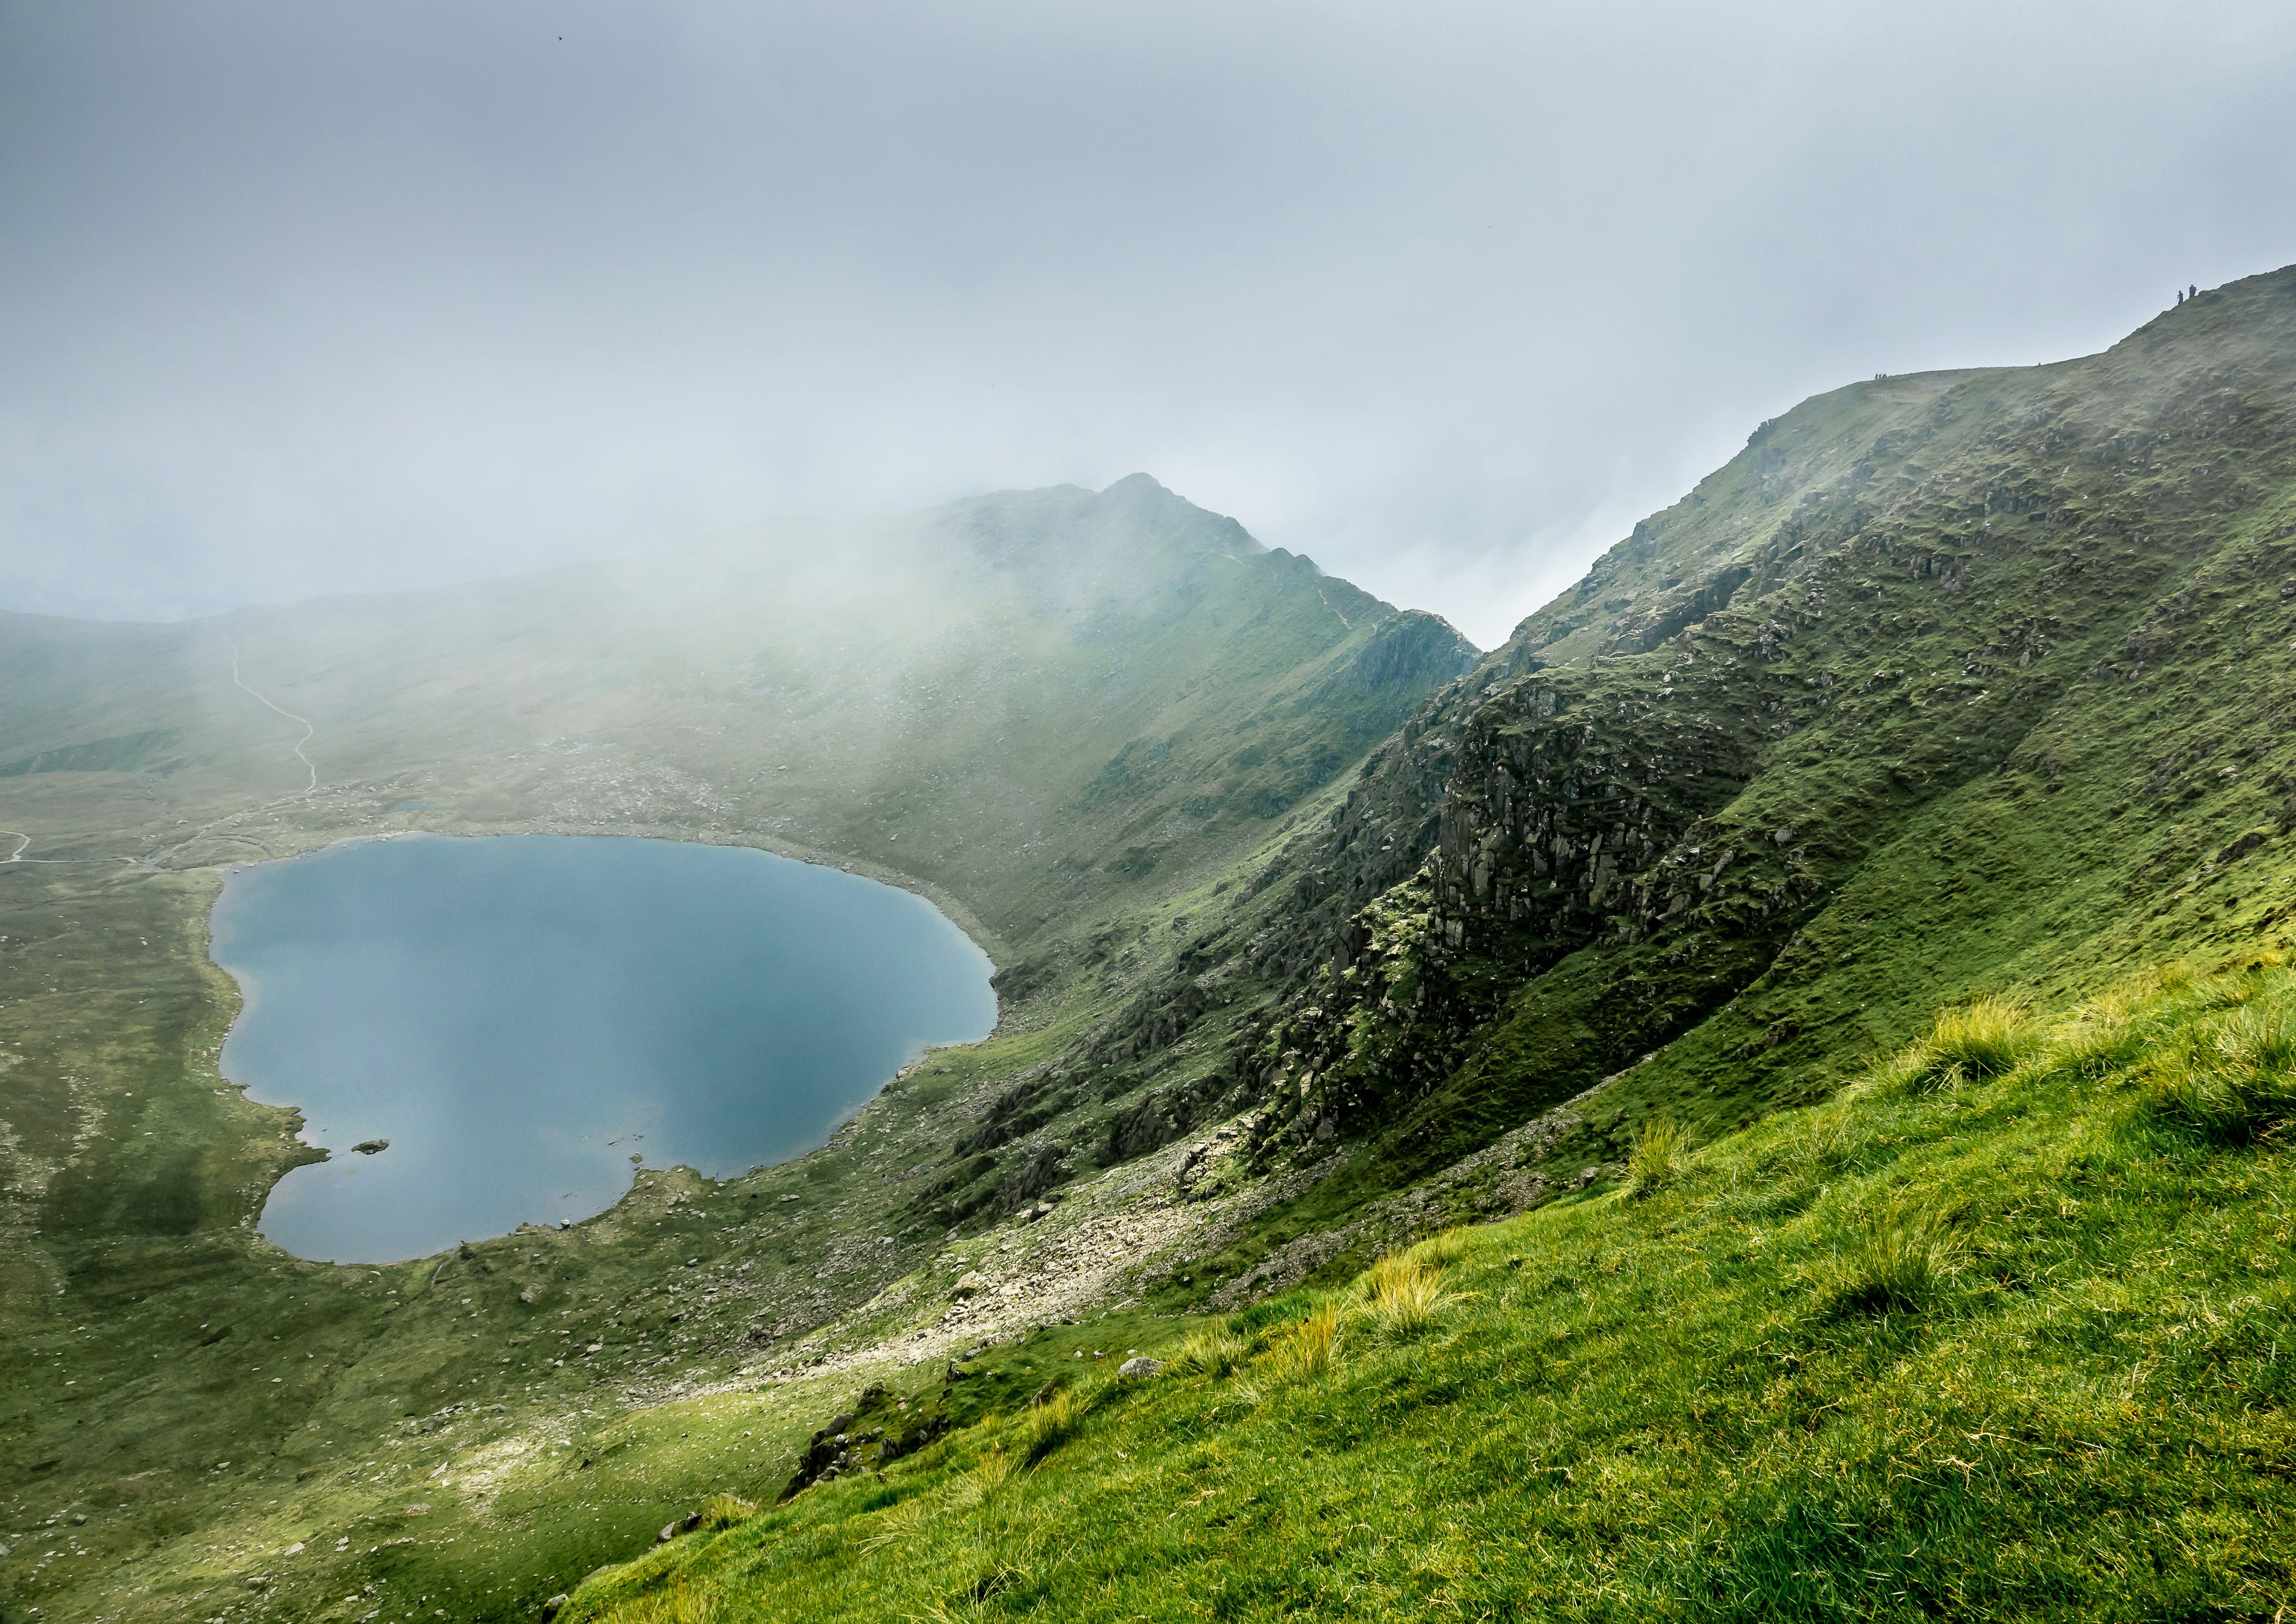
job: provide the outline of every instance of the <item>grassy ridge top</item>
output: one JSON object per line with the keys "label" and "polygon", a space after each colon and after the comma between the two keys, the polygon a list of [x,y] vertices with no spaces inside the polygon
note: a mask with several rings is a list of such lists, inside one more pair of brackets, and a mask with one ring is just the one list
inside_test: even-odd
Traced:
{"label": "grassy ridge top", "polygon": [[2296,1174],[2284,1134],[2296,1111],[2296,979],[2276,966],[2196,980],[2179,967],[2044,1021],[2002,1005],[1948,1015],[1928,1037],[1834,1099],[1691,1149],[1671,1135],[1646,1135],[1626,1186],[1418,1243],[1336,1289],[1282,1299],[1149,1350],[1169,1363],[1144,1381],[1080,1374],[860,1480],[818,1486],[779,1510],[719,1502],[701,1529],[583,1587],[561,1620],[642,1624],[761,1618],[1377,1619],[1463,1617],[1810,1619],[2272,1617],[2296,1598],[2296,1441],[2287,1422]]}

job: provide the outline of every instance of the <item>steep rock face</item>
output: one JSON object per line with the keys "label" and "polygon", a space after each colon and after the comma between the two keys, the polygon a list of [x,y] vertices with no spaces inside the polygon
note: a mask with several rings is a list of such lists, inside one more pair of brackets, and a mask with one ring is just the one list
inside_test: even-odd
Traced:
{"label": "steep rock face", "polygon": [[1382,621],[1358,653],[1331,683],[1332,692],[1362,694],[1392,691],[1425,691],[1470,669],[1479,658],[1476,651],[1441,618],[1421,611],[1403,611]]}
{"label": "steep rock face", "polygon": [[[1469,676],[1445,688],[1369,763],[1322,839],[1285,860],[1292,908],[1276,930],[1292,988],[1241,1036],[1237,1067],[1265,1091],[1261,1151],[1311,1146],[1394,1120],[1440,1089],[1517,1087],[1524,1105],[1580,1086],[1675,1038],[1764,976],[1844,883],[1930,808],[1989,775],[2059,770],[2046,734],[2120,726],[2164,664],[2192,673],[2236,652],[2206,608],[2236,589],[2208,579],[2254,582],[2256,631],[2273,636],[2296,594],[2281,588],[2296,527],[2296,274],[2280,273],[2207,296],[2099,357],[2057,366],[1898,379],[1824,396],[1759,431],[1742,456],[1636,532]],[[1546,1055],[1552,1079],[1496,1078],[1472,1062],[1496,1021],[1574,954],[1601,955]],[[2261,696],[2285,651],[2246,638],[2222,677]],[[2154,765],[2156,784],[2191,783],[2208,750],[2189,744]]]}

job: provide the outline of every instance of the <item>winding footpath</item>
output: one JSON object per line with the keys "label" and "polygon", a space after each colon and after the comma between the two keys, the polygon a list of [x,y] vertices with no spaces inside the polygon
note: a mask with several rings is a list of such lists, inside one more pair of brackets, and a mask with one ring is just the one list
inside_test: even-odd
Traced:
{"label": "winding footpath", "polygon": [[[174,844],[155,849],[144,857],[58,858],[31,858],[25,856],[34,837],[24,832],[0,828],[0,837],[12,836],[17,842],[13,852],[0,859],[0,866],[16,864],[103,864],[119,862],[137,866],[144,872],[159,872],[164,859],[215,829],[235,822],[250,814],[247,808],[204,824]],[[316,729],[310,719],[288,710],[245,682],[239,673],[239,651],[231,639],[218,630],[215,633],[231,652],[231,675],[234,685],[283,718],[301,725],[305,732],[292,747],[295,757],[307,769],[308,779],[305,790],[263,805],[272,806],[310,798],[316,791],[316,767],[303,748],[314,736]]]}
{"label": "winding footpath", "polygon": [[30,858],[23,855],[29,846],[32,838],[29,833],[12,830],[0,829],[0,836],[13,836],[18,842],[13,852],[4,858],[0,858],[0,865],[17,864],[107,864],[116,862],[134,862],[132,858],[101,857],[78,859]]}
{"label": "winding footpath", "polygon": [[240,676],[239,666],[240,654],[235,644],[217,629],[215,633],[231,652],[231,675],[234,685],[283,718],[301,725],[306,731],[293,747],[293,753],[307,768],[309,777],[306,789],[298,799],[305,799],[316,791],[316,767],[305,753],[303,747],[315,735],[316,726],[309,719],[287,710],[246,683]]}
{"label": "winding footpath", "polygon": [[308,778],[304,791],[225,815],[200,825],[180,839],[155,848],[140,862],[144,872],[158,872],[193,842],[268,808],[306,800],[316,792],[316,768],[302,747],[313,738],[316,728],[310,719],[288,710],[244,681],[239,671],[240,652],[235,644],[217,628],[209,627],[231,653],[231,676],[234,685],[283,718],[301,725],[305,731],[292,748],[297,759],[306,767]]}

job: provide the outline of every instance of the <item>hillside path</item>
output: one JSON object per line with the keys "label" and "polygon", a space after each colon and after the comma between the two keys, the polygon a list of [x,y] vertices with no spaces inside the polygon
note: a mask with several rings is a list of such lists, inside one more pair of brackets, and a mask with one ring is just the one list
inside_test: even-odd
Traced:
{"label": "hillside path", "polygon": [[29,858],[24,856],[33,838],[28,833],[12,830],[0,829],[0,836],[13,836],[18,842],[13,851],[7,857],[0,859],[0,865],[17,864],[104,864],[115,862],[134,862],[133,858],[108,857],[76,859]]}
{"label": "hillside path", "polygon": [[231,652],[231,675],[234,685],[283,718],[303,725],[304,733],[292,748],[297,758],[306,767],[310,777],[301,798],[307,798],[316,791],[316,767],[305,752],[303,747],[315,734],[316,726],[308,718],[286,709],[245,682],[239,673],[239,650],[230,638],[218,630],[215,633]]}

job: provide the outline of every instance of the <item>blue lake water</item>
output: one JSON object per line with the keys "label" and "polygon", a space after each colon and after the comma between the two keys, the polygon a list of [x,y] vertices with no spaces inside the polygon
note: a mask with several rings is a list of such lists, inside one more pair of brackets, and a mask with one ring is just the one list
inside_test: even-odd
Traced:
{"label": "blue lake water", "polygon": [[[270,1193],[260,1233],[294,1255],[352,1263],[398,1260],[535,1223],[587,1217],[614,1203],[632,1181],[635,1155],[721,1177],[804,1154],[928,1046],[979,1040],[996,1021],[988,957],[946,917],[917,896],[844,873],[743,849],[616,838],[417,836],[345,845],[233,873],[213,913],[212,957],[238,980],[246,1003],[220,1057],[225,1074],[261,1101],[301,1108],[305,1141],[331,1150],[331,1161],[292,1169]],[[390,1147],[371,1157],[350,1147],[377,1138]]]}

